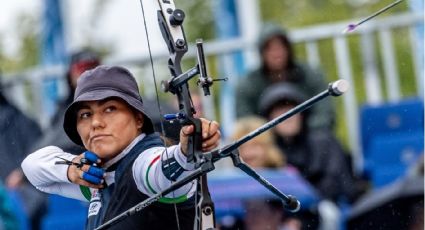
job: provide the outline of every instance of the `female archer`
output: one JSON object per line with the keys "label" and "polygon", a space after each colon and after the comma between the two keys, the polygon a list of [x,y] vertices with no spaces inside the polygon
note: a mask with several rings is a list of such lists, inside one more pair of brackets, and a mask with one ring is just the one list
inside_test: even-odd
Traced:
{"label": "female archer", "polygon": [[[152,121],[146,113],[135,79],[127,69],[120,67],[99,66],[82,74],[77,83],[74,99],[66,111],[63,125],[66,133],[73,142],[89,150],[77,156],[65,152],[56,146],[44,147],[29,155],[22,163],[23,171],[31,183],[41,191],[90,202],[86,229],[93,229],[146,199],[170,186],[175,181],[194,170],[194,164],[187,162],[188,140],[193,131],[193,126],[183,126],[180,132],[180,143],[166,148],[158,135],[154,133]],[[177,229],[192,229],[195,215],[193,194],[196,190],[196,181],[184,186],[140,212],[125,219],[113,229]],[[202,134],[202,151],[207,152],[217,147],[221,136],[218,123],[201,118]],[[60,157],[64,162],[58,161]],[[176,206],[178,215],[175,211]]]}

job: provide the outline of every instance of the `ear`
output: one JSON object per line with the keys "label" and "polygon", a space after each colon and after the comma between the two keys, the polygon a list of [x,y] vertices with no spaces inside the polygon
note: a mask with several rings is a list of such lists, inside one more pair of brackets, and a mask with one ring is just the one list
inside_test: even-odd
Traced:
{"label": "ear", "polygon": [[144,122],[144,115],[141,113],[136,113],[136,121],[137,129],[140,130],[142,129]]}

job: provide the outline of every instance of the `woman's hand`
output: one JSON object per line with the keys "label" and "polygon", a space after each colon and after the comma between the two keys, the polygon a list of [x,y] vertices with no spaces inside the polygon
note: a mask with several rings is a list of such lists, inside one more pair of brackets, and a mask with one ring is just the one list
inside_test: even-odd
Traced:
{"label": "woman's hand", "polygon": [[103,183],[105,174],[104,169],[96,166],[100,164],[101,160],[94,154],[88,151],[86,151],[73,159],[72,161],[79,164],[84,157],[87,162],[93,163],[92,165],[84,164],[80,167],[76,165],[69,165],[67,174],[68,178],[72,183],[93,188],[99,189],[104,187]]}
{"label": "woman's hand", "polygon": [[[220,141],[221,135],[219,128],[219,124],[215,121],[210,121],[206,119],[202,118],[200,118],[201,122],[202,138],[202,150],[203,152],[207,152],[212,150],[218,146]],[[194,131],[194,127],[193,125],[189,125],[187,126],[183,126],[180,132],[180,143],[182,152],[186,155],[187,154],[189,137]]]}

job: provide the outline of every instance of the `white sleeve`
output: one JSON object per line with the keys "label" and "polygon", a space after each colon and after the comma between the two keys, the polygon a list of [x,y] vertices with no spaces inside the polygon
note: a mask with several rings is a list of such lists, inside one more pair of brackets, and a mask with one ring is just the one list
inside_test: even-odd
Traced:
{"label": "white sleeve", "polygon": [[71,160],[77,156],[65,152],[60,148],[53,146],[49,146],[38,150],[25,158],[22,163],[21,166],[26,177],[27,177],[31,184],[41,191],[48,193],[55,194],[84,201],[87,201],[82,192],[79,185],[70,182],[67,177],[67,171],[69,166],[65,164],[55,164],[56,161],[60,161],[62,160],[56,157],[60,157],[71,161]]}
{"label": "white sleeve", "polygon": [[[166,148],[162,147],[156,147],[146,150],[140,154],[133,164],[133,176],[139,191],[150,196],[151,196],[169,187],[174,182],[166,177],[162,167],[162,162],[173,157],[176,163],[183,169],[181,174],[179,174],[178,178],[182,178],[191,173],[194,168],[194,164],[188,163],[186,161],[186,156],[180,151],[180,144]],[[168,201],[173,201],[173,199],[184,200],[192,196],[196,190],[196,181],[192,181],[174,192],[167,195]]]}

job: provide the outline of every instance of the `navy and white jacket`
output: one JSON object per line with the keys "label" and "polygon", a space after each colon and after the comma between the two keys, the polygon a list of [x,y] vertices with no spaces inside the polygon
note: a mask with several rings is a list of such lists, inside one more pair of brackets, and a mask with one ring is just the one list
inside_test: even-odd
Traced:
{"label": "navy and white jacket", "polygon": [[[158,192],[168,188],[173,181],[188,174],[195,166],[186,162],[186,156],[181,152],[179,144],[167,148],[163,147],[163,143],[157,134],[140,134],[130,145],[114,158],[105,163],[104,167],[106,171],[105,181],[107,186],[103,189],[94,189],[81,186],[71,183],[67,177],[68,165],[54,165],[59,157],[71,160],[76,156],[65,152],[54,146],[45,147],[29,155],[22,163],[23,170],[29,181],[38,189],[45,192],[90,202],[86,229],[93,229],[103,223]],[[195,212],[193,199],[191,199],[196,190],[196,182],[193,181],[144,210],[109,229],[177,229],[177,225],[182,229],[192,229]],[[177,223],[174,203],[177,203],[179,219]]]}

